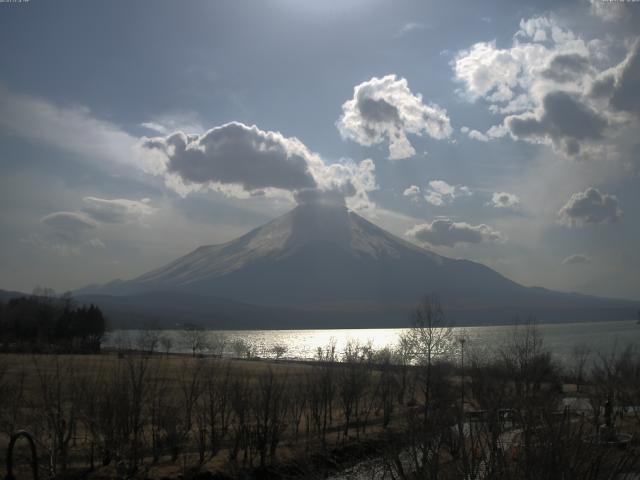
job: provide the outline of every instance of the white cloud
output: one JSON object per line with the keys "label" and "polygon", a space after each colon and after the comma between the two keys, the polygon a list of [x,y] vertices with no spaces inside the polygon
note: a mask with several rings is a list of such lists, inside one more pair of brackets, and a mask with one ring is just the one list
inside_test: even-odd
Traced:
{"label": "white cloud", "polygon": [[159,134],[166,135],[172,132],[179,131],[190,133],[195,133],[199,134],[205,131],[199,116],[197,114],[192,112],[188,113],[178,112],[180,113],[165,114],[154,118],[146,122],[141,123],[140,126]]}
{"label": "white cloud", "polygon": [[403,193],[403,196],[410,198],[412,202],[418,202],[419,200],[420,195],[421,191],[419,187],[415,185],[411,185],[411,186],[405,189]]}
{"label": "white cloud", "polygon": [[133,152],[137,139],[110,123],[95,118],[87,107],[60,107],[38,98],[13,93],[0,84],[0,132],[50,145],[78,154],[89,160],[102,165],[114,164],[140,167]]}
{"label": "white cloud", "polygon": [[573,194],[567,203],[558,212],[560,223],[570,227],[581,227],[591,225],[610,223],[615,223],[621,220],[622,216],[622,211],[619,205],[618,199],[613,195],[603,194],[596,188],[589,187],[583,192]]}
{"label": "white cloud", "polygon": [[336,163],[326,166],[322,163],[312,170],[320,188],[309,189],[312,191],[304,191],[295,192],[294,196],[299,203],[302,198],[311,199],[322,199],[329,201],[345,202],[350,209],[363,211],[372,209],[376,206],[369,198],[368,193],[378,188],[375,176],[375,163],[370,159],[366,159],[358,163],[348,159],[343,159],[340,163]]}
{"label": "white cloud", "polygon": [[573,254],[563,259],[562,263],[563,265],[586,264],[591,263],[591,259],[587,256],[582,254]]}
{"label": "white cloud", "polygon": [[149,201],[139,201],[123,199],[105,199],[94,197],[84,197],[82,210],[93,219],[100,222],[109,223],[126,223],[140,220],[143,217],[153,213],[155,209],[149,205]]}
{"label": "white cloud", "polygon": [[[492,113],[505,115],[501,123],[484,132],[466,130],[469,137],[482,141],[503,137],[507,133],[515,140],[549,145],[565,156],[597,158],[604,155],[604,149],[615,150],[621,143],[616,139],[632,130],[637,121],[620,112],[640,114],[640,103],[636,94],[638,86],[637,73],[640,63],[632,54],[638,47],[631,48],[629,56],[621,63],[613,65],[607,50],[614,45],[611,38],[587,41],[561,25],[553,17],[534,17],[520,22],[520,28],[514,35],[510,48],[497,48],[495,41],[476,43],[468,49],[459,51],[452,63],[455,78],[462,86],[462,93],[471,101],[481,100],[486,103]],[[615,100],[616,91],[625,99],[617,104]],[[631,72],[624,81],[623,71]]]}
{"label": "white cloud", "polygon": [[485,142],[489,141],[489,137],[485,134],[482,133],[477,130],[470,130],[468,133],[468,137],[472,139],[480,141]]}
{"label": "white cloud", "polygon": [[464,84],[467,96],[473,101],[484,96],[495,102],[500,101],[505,102],[514,96],[513,90],[518,86],[523,63],[520,57],[524,54],[518,51],[513,52],[496,48],[495,40],[491,42],[480,42],[475,44],[469,49],[458,52],[454,60],[454,70],[456,79]]}
{"label": "white cloud", "polygon": [[513,194],[505,192],[493,192],[491,201],[489,204],[494,207],[497,208],[509,209],[514,210],[519,208],[521,203],[519,197]]}
{"label": "white cloud", "polygon": [[464,196],[470,196],[472,193],[468,187],[459,185],[451,185],[442,180],[434,180],[429,182],[429,186],[424,197],[427,202],[436,206],[440,206],[451,203],[457,198]]}
{"label": "white cloud", "polygon": [[420,23],[414,22],[408,22],[401,27],[395,35],[395,37],[400,37],[410,33],[417,30],[422,30],[427,28],[426,25]]}
{"label": "white cloud", "polygon": [[445,246],[452,247],[461,243],[465,243],[476,244],[489,241],[500,242],[505,240],[501,233],[484,224],[477,225],[473,225],[463,222],[455,222],[449,219],[437,219],[430,223],[416,225],[405,233],[405,235],[418,241],[424,243],[434,246]]}
{"label": "white cloud", "polygon": [[427,135],[436,139],[445,139],[451,135],[452,130],[447,112],[436,104],[424,104],[421,94],[413,94],[409,89],[407,80],[391,74],[381,78],[375,77],[356,86],[353,98],[342,105],[343,114],[336,123],[343,138],[352,140],[363,146],[370,146],[387,140],[389,144],[389,159],[393,160],[409,158],[416,153],[406,134]]}

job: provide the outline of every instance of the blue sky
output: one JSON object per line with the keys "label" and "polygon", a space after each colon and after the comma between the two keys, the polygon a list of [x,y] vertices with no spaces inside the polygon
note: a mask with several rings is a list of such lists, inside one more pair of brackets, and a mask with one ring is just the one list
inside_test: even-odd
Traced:
{"label": "blue sky", "polygon": [[39,283],[61,290],[138,275],[197,247],[229,240],[294,207],[309,190],[340,197],[349,207],[400,236],[447,256],[478,260],[525,285],[640,299],[638,242],[640,238],[638,121],[639,115],[638,3],[577,2],[393,2],[369,0],[307,2],[294,0],[206,2],[148,1],[131,2],[33,1],[0,4],[0,226],[0,288],[30,290]]}

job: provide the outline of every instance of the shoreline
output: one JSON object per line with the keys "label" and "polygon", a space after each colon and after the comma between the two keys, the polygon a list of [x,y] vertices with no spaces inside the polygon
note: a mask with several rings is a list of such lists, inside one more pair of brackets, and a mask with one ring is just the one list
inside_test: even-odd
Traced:
{"label": "shoreline", "polygon": [[[201,329],[208,332],[283,332],[326,331],[341,331],[386,330],[401,330],[413,328],[410,323],[405,326],[383,327],[337,327],[315,328],[250,328],[222,329],[202,326]],[[622,320],[618,319],[614,320],[592,320],[588,319],[577,321],[535,322],[536,326],[540,327],[549,326],[562,326],[592,324],[631,323],[637,324],[640,330],[640,326],[637,319],[631,318]],[[520,325],[526,325],[526,320],[516,322],[490,323],[481,324],[473,323],[457,323],[445,326],[455,329],[460,328],[476,328],[509,327],[516,327]],[[121,331],[181,331],[185,329],[177,325],[173,328],[162,327],[152,328],[145,327],[137,328],[132,327],[107,329],[105,333],[109,333]]]}

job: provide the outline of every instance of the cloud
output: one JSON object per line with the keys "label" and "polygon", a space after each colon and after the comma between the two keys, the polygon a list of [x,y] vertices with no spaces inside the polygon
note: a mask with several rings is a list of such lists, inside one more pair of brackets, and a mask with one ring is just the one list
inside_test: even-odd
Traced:
{"label": "cloud", "polygon": [[[18,137],[52,146],[78,155],[109,171],[122,175],[134,176],[143,173],[162,177],[167,186],[182,196],[206,188],[211,188],[231,197],[244,198],[260,195],[293,199],[296,190],[315,188],[325,191],[337,188],[344,192],[355,192],[346,202],[355,209],[371,208],[373,204],[366,194],[377,188],[373,163],[368,159],[357,164],[347,159],[328,165],[296,138],[287,138],[277,132],[265,131],[236,122],[229,123],[199,134],[203,130],[194,114],[175,114],[163,116],[144,122],[145,127],[159,133],[167,132],[160,136],[136,138],[115,125],[95,118],[89,109],[80,106],[61,107],[39,98],[12,93],[0,84],[0,134]],[[174,130],[174,126],[184,128],[189,134]],[[345,185],[347,181],[352,183],[352,189]]]}
{"label": "cloud", "polygon": [[126,223],[140,220],[143,217],[152,214],[155,210],[148,202],[123,199],[105,199],[94,197],[84,197],[82,210],[96,221],[107,223]]}
{"label": "cloud", "polygon": [[424,243],[434,246],[445,246],[452,247],[460,243],[478,244],[483,242],[494,241],[498,242],[505,241],[501,233],[484,224],[474,226],[464,222],[454,222],[449,219],[437,219],[430,223],[416,225],[405,233],[405,235],[418,241]]}
{"label": "cloud", "polygon": [[353,98],[342,105],[342,115],[337,122],[337,126],[343,138],[352,140],[363,146],[371,146],[386,140],[389,144],[389,159],[394,160],[409,158],[416,153],[406,134],[427,135],[436,139],[444,139],[450,137],[452,130],[447,112],[436,104],[424,104],[421,94],[413,94],[409,89],[407,80],[392,74],[381,78],[375,77],[356,86]]}
{"label": "cloud", "polygon": [[467,97],[473,101],[483,97],[495,102],[503,102],[511,99],[514,95],[513,91],[518,85],[522,68],[521,53],[517,51],[503,50],[496,48],[496,42],[481,42],[474,44],[469,50],[462,50],[458,52],[453,62],[455,79],[464,84]]}
{"label": "cloud", "polygon": [[45,227],[45,231],[33,234],[22,240],[24,243],[65,255],[79,255],[83,248],[105,248],[103,241],[89,235],[102,224],[120,224],[138,221],[143,217],[153,213],[157,210],[149,205],[149,198],[138,201],[123,199],[103,199],[89,196],[82,199],[82,212],[62,211],[54,212],[43,217],[39,220]]}
{"label": "cloud", "polygon": [[0,133],[35,141],[75,153],[101,166],[118,165],[134,166],[142,168],[137,162],[133,149],[137,139],[111,123],[96,119],[87,107],[61,107],[35,97],[13,93],[0,84]]}
{"label": "cloud", "polygon": [[612,38],[585,40],[560,24],[555,18],[542,16],[521,20],[519,30],[514,34],[511,47],[498,49],[495,41],[476,43],[468,49],[459,51],[453,61],[454,79],[462,85],[461,94],[471,101],[483,101],[492,113],[504,115],[502,120],[484,133],[477,130],[462,132],[477,140],[485,141],[510,135],[511,139],[552,146],[554,150],[568,157],[601,158],[607,150],[615,152],[621,149],[620,135],[629,135],[637,124],[637,118],[618,114],[623,110],[640,118],[640,102],[636,93],[640,85],[639,76],[638,43],[631,49],[625,60],[617,64],[612,59],[611,51],[618,46]]}
{"label": "cloud", "polygon": [[521,203],[519,197],[513,194],[505,192],[495,192],[492,194],[492,198],[489,204],[490,205],[496,208],[509,209],[514,210],[519,208]]}
{"label": "cloud", "polygon": [[442,180],[434,180],[429,182],[429,187],[426,192],[424,197],[427,202],[436,206],[440,206],[451,203],[457,198],[464,196],[470,196],[472,193],[468,187],[459,185],[451,185]]}
{"label": "cloud", "polygon": [[580,154],[582,141],[592,141],[602,139],[608,121],[594,110],[582,102],[574,95],[560,91],[555,91],[547,94],[544,98],[541,107],[534,113],[527,113],[515,116],[510,116],[505,119],[505,123],[513,138],[522,139],[536,143],[551,142],[557,150],[570,155]]}
{"label": "cloud", "polygon": [[97,223],[90,218],[81,213],[61,211],[62,212],[55,212],[45,216],[41,220],[41,222],[62,235],[74,235],[78,233],[93,229],[97,227]]}
{"label": "cloud", "polygon": [[542,76],[559,83],[574,81],[578,79],[590,69],[590,64],[588,59],[584,56],[574,53],[567,54],[559,54],[552,58],[546,69],[541,72]]}
{"label": "cloud", "polygon": [[616,110],[623,111],[635,114],[636,116],[640,115],[640,99],[638,93],[640,90],[640,40],[636,40],[625,60],[614,70],[615,74],[615,81],[610,99],[610,103]]}
{"label": "cloud", "polygon": [[621,20],[629,14],[629,8],[626,4],[626,2],[620,1],[598,0],[590,0],[590,10],[593,15],[602,19],[603,20],[611,22]]}
{"label": "cloud", "polygon": [[477,130],[470,130],[468,133],[469,138],[485,142],[489,141],[489,137],[485,134],[482,133]]}
{"label": "cloud", "polygon": [[491,138],[486,134],[474,129],[470,129],[469,127],[464,126],[462,127],[461,127],[460,131],[465,134],[470,138],[476,140],[484,142],[488,142]]}
{"label": "cloud", "polygon": [[366,159],[358,163],[348,160],[329,165],[316,171],[316,177],[320,187],[304,189],[294,192],[294,197],[297,203],[302,204],[308,203],[345,204],[355,210],[365,210],[374,208],[374,204],[369,198],[368,193],[378,188],[375,176],[375,165],[371,159]]}
{"label": "cloud", "polygon": [[212,188],[230,196],[245,198],[261,195],[274,196],[283,195],[305,202],[315,199],[326,201],[341,195],[353,209],[364,209],[372,206],[367,193],[376,189],[374,164],[369,158],[357,164],[347,159],[329,165],[325,164],[318,154],[311,152],[298,138],[288,138],[277,132],[260,130],[257,126],[248,126],[238,122],[232,122],[210,129],[201,135],[176,132],[163,137],[145,138],[141,139],[141,149],[147,154],[156,158],[147,162],[158,164],[157,173],[165,176],[166,183],[183,196],[194,190]]}
{"label": "cloud", "polygon": [[559,211],[560,223],[570,227],[581,227],[591,225],[610,223],[615,223],[621,220],[623,213],[619,205],[618,198],[612,195],[601,194],[599,190],[595,188],[589,187],[583,192],[573,194],[569,200]]}
{"label": "cloud", "polygon": [[586,264],[591,263],[591,259],[588,257],[582,254],[573,254],[563,259],[562,263],[563,265]]}
{"label": "cloud", "polygon": [[397,38],[403,36],[410,33],[414,31],[426,29],[426,25],[420,23],[414,22],[409,22],[405,24],[396,32],[395,37]]}
{"label": "cloud", "polygon": [[419,187],[415,185],[411,185],[411,186],[405,189],[402,195],[409,198],[412,199],[410,200],[415,202],[419,201],[419,199],[421,191]]}
{"label": "cloud", "polygon": [[99,238],[89,238],[92,231],[98,227],[98,223],[82,213],[62,211],[49,214],[41,218],[40,221],[46,228],[44,232],[31,234],[30,236],[22,240],[23,243],[31,245],[44,250],[50,250],[63,255],[75,255],[79,254],[82,247],[98,248],[104,248],[104,244]]}
{"label": "cloud", "polygon": [[185,182],[199,185],[215,183],[238,185],[248,192],[269,188],[292,190],[315,187],[316,183],[309,169],[309,163],[313,162],[311,152],[297,139],[284,137],[280,133],[263,131],[254,126],[248,126],[235,122],[212,128],[201,135],[177,132],[165,137],[157,137],[144,140],[143,147],[149,150],[156,150],[161,152],[167,157],[166,170],[177,175]]}
{"label": "cloud", "polygon": [[166,114],[154,118],[146,122],[141,123],[140,125],[148,130],[164,135],[168,134],[175,131],[181,131],[191,133],[201,133],[205,130],[202,125],[200,118],[196,113],[190,112],[185,113],[180,112],[178,113]]}

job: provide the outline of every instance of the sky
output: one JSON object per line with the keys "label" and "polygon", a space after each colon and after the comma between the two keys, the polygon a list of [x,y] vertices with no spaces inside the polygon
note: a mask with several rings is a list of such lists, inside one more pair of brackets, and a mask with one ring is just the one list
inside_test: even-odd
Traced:
{"label": "sky", "polygon": [[524,285],[640,300],[640,215],[635,211],[640,199],[640,3],[589,0],[528,2],[460,0],[455,2],[359,0],[110,1],[29,0],[0,6],[0,289],[31,291],[37,284],[63,291],[144,273],[204,245],[226,242],[307,201],[337,201],[399,236],[445,256],[479,261]]}

